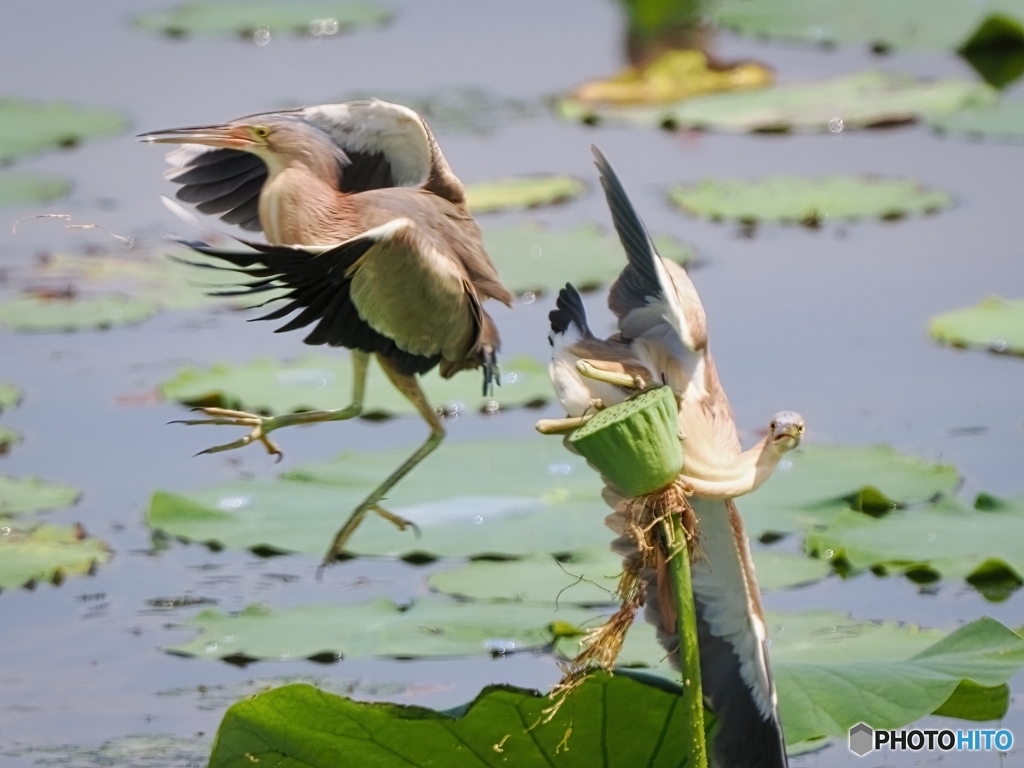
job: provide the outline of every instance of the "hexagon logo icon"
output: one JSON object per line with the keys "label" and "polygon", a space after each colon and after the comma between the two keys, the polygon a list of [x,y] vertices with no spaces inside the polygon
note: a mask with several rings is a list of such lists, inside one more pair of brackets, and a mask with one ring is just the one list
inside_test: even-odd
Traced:
{"label": "hexagon logo icon", "polygon": [[873,728],[862,722],[850,728],[849,733],[849,750],[858,756],[862,757],[873,751]]}

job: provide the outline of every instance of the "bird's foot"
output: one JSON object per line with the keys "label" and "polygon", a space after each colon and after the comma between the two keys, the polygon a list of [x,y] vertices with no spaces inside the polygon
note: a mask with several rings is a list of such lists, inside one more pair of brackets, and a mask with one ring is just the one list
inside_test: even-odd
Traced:
{"label": "bird's foot", "polygon": [[195,409],[210,417],[205,419],[178,420],[171,422],[189,425],[225,425],[249,427],[250,433],[233,442],[211,447],[195,455],[211,454],[240,448],[259,441],[270,455],[275,456],[278,462],[283,456],[283,450],[267,435],[271,431],[283,425],[278,417],[268,417],[247,412],[211,407]]}

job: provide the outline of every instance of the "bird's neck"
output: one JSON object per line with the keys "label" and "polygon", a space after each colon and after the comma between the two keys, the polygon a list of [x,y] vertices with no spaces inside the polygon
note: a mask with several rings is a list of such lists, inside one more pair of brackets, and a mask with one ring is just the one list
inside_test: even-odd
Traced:
{"label": "bird's neck", "polygon": [[750,449],[736,456],[730,461],[715,460],[711,457],[703,457],[698,453],[692,456],[688,455],[682,471],[684,481],[692,486],[696,495],[711,498],[733,498],[753,491],[766,481],[773,473],[784,453],[777,449],[769,436]]}
{"label": "bird's neck", "polygon": [[360,232],[356,208],[349,196],[339,192],[334,184],[303,165],[276,167],[268,163],[269,174],[259,197],[259,215],[267,241],[273,244],[328,245],[349,239]]}

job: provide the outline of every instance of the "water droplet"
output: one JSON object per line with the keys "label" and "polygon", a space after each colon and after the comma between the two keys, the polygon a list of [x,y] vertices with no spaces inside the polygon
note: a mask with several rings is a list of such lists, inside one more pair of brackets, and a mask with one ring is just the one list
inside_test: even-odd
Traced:
{"label": "water droplet", "polygon": [[261,46],[266,46],[271,40],[271,33],[269,29],[265,27],[261,27],[256,29],[253,35],[253,40],[256,45]]}
{"label": "water droplet", "polygon": [[474,524],[479,525],[483,523],[484,522],[484,518],[482,516],[478,515],[473,518],[473,520]]}
{"label": "water droplet", "polygon": [[492,653],[503,654],[516,650],[516,641],[511,639],[497,638],[492,638],[484,641],[483,646]]}
{"label": "water droplet", "polygon": [[531,304],[535,302],[536,296],[533,292],[527,291],[522,296],[522,302],[525,304]]}
{"label": "water droplet", "polygon": [[789,471],[793,466],[791,461],[787,460],[781,460],[776,468],[780,471]]}
{"label": "water droplet", "polygon": [[844,129],[844,122],[840,117],[835,117],[830,120],[828,124],[829,130],[833,133],[841,133]]}
{"label": "water droplet", "polygon": [[502,384],[508,384],[515,383],[518,378],[518,374],[513,372],[509,373],[502,374]]}
{"label": "water droplet", "polygon": [[224,497],[218,501],[217,506],[219,509],[226,510],[236,509],[248,506],[252,504],[252,498],[245,496],[237,496],[235,497]]}
{"label": "water droplet", "polygon": [[562,476],[567,475],[572,472],[573,468],[572,464],[562,463],[557,464],[552,464],[548,465],[548,473],[551,475]]}
{"label": "water droplet", "polygon": [[218,644],[215,642],[210,642],[205,645],[205,650],[207,653],[211,653],[215,652],[218,648]]}

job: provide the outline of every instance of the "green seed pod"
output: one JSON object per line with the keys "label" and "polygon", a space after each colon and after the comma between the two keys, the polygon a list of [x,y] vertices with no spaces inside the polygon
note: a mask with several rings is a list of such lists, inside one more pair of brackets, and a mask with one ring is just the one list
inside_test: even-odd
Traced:
{"label": "green seed pod", "polygon": [[616,486],[630,496],[639,496],[653,493],[669,485],[681,472],[683,464],[682,448],[678,436],[678,410],[674,395],[670,387],[658,387],[630,400],[599,412],[569,437],[570,443]]}

